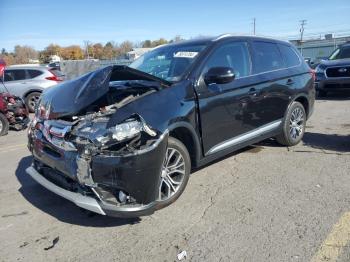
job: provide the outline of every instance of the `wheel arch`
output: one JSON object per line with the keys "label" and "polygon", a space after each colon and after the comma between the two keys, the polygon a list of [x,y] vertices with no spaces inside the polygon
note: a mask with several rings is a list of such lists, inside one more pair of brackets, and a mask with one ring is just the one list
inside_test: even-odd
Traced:
{"label": "wheel arch", "polygon": [[190,155],[191,161],[191,165],[195,168],[198,164],[201,150],[199,139],[197,134],[194,128],[190,123],[184,122],[178,122],[171,124],[168,128],[169,132],[169,136],[176,138],[184,144]]}
{"label": "wheel arch", "polygon": [[308,118],[309,115],[310,105],[308,98],[304,95],[302,95],[302,94],[297,96],[293,99],[289,106],[293,103],[292,102],[298,102],[302,104],[304,108],[305,112]]}
{"label": "wheel arch", "polygon": [[31,89],[25,92],[23,96],[24,99],[30,94],[34,92],[37,92],[42,93],[43,91],[43,90],[38,88],[35,88]]}

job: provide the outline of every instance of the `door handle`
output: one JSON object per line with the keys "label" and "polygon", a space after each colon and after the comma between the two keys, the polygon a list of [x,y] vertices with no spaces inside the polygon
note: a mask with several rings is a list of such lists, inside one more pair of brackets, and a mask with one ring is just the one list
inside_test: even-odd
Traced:
{"label": "door handle", "polygon": [[293,79],[290,78],[288,79],[286,84],[289,85],[293,85],[294,83]]}
{"label": "door handle", "polygon": [[248,90],[248,95],[251,96],[255,96],[253,97],[257,96],[257,90],[254,88],[250,88],[249,92]]}

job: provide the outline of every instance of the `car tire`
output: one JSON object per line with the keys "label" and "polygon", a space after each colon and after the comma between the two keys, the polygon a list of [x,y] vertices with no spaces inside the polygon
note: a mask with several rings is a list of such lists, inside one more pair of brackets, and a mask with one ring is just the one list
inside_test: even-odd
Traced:
{"label": "car tire", "polygon": [[305,132],[306,120],[306,113],[304,108],[302,104],[298,102],[294,101],[290,106],[284,118],[282,125],[282,131],[280,135],[276,137],[277,142],[282,145],[289,146],[293,146],[299,143],[302,139]]}
{"label": "car tire", "polygon": [[[190,157],[188,151],[183,143],[177,139],[169,136],[168,144],[160,176],[161,176],[159,190],[157,209],[160,209],[165,207],[176,201],[183,192],[188,182],[190,174],[191,168],[191,162]],[[175,160],[180,162],[174,167],[178,167],[179,173],[174,172],[174,169],[169,168],[174,164]],[[166,188],[172,191],[171,196],[167,195]],[[167,183],[171,183],[173,187],[176,187],[176,191],[172,190],[171,186],[167,185]],[[170,182],[174,181],[177,183],[181,182],[178,186]],[[171,176],[171,181],[167,176]],[[181,159],[176,158],[180,157]]]}
{"label": "car tire", "polygon": [[7,119],[4,115],[0,113],[0,136],[3,136],[7,134],[9,129],[9,123]]}
{"label": "car tire", "polygon": [[29,111],[29,112],[33,113],[35,109],[35,105],[38,101],[41,94],[40,92],[32,92],[28,94],[25,99],[25,103]]}

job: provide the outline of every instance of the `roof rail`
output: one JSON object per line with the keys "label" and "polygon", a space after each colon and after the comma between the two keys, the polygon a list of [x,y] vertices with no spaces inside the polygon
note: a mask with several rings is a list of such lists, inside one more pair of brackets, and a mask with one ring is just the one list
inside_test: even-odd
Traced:
{"label": "roof rail", "polygon": [[232,36],[233,35],[226,33],[228,34],[222,34],[212,40],[212,41],[216,41],[226,37]]}

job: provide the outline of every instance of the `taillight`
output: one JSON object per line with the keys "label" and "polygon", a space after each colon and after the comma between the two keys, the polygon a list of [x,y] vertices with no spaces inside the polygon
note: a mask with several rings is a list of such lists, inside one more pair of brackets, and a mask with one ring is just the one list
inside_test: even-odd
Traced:
{"label": "taillight", "polygon": [[310,73],[314,82],[316,79],[316,74],[314,69],[310,69],[310,70],[309,74]]}
{"label": "taillight", "polygon": [[57,81],[57,82],[62,81],[62,79],[55,75],[54,72],[51,71],[51,70],[47,70],[53,75],[45,78],[48,80]]}

